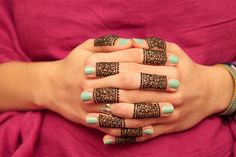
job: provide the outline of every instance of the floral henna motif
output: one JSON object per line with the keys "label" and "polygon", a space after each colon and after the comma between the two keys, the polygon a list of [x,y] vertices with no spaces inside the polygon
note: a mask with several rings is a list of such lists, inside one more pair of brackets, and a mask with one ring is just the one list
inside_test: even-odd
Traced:
{"label": "floral henna motif", "polygon": [[140,78],[141,76],[140,83],[140,89],[152,89],[163,90],[161,91],[166,90],[167,86],[167,76],[161,75],[151,74],[141,73]]}
{"label": "floral henna motif", "polygon": [[121,131],[121,136],[124,137],[138,137],[142,136],[142,128],[122,128]]}
{"label": "floral henna motif", "polygon": [[94,46],[101,46],[99,47],[106,46],[114,46],[115,45],[115,41],[120,37],[116,35],[106,35],[101,37],[100,37],[94,40]]}
{"label": "floral henna motif", "polygon": [[149,49],[157,48],[157,49],[165,51],[166,49],[166,42],[163,40],[157,37],[149,37],[144,39],[146,40],[146,41],[149,47]]}
{"label": "floral henna motif", "polygon": [[93,96],[95,104],[96,103],[118,103],[119,101],[119,89],[115,88],[95,88],[93,92]]}
{"label": "floral henna motif", "polygon": [[133,118],[135,119],[150,118],[156,118],[160,117],[160,107],[158,103],[135,103],[134,105]]}
{"label": "floral henna motif", "polygon": [[165,65],[165,64],[167,60],[167,56],[166,51],[161,50],[157,50],[143,49],[143,59],[144,57],[143,62],[144,64],[157,65]]}
{"label": "floral henna motif", "polygon": [[115,144],[127,144],[136,143],[136,138],[134,137],[116,137],[115,140]]}
{"label": "floral henna motif", "polygon": [[104,104],[101,109],[101,112],[107,114],[109,114],[110,116],[111,112],[111,104]]}
{"label": "floral henna motif", "polygon": [[99,77],[104,77],[114,75],[119,73],[119,62],[100,62],[96,63],[96,76]]}
{"label": "floral henna motif", "polygon": [[99,114],[98,121],[99,119],[99,126],[105,128],[125,128],[125,122],[123,118],[118,117],[110,115],[104,114]]}

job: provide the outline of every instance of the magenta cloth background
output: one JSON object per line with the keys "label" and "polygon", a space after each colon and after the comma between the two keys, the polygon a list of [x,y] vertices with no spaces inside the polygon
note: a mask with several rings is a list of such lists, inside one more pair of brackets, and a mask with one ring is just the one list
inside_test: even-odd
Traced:
{"label": "magenta cloth background", "polygon": [[[135,37],[158,36],[166,40],[175,42],[181,46],[192,59],[201,64],[210,65],[219,63],[236,61],[236,0],[230,0],[112,0],[0,0],[0,61],[4,62],[17,60],[20,61],[48,61],[62,59],[75,47],[88,38],[94,38],[105,34],[112,33],[125,37]],[[232,156],[236,154],[236,122],[232,122],[228,125],[224,125],[219,117],[215,116],[209,117],[193,128],[187,131],[159,137],[149,141],[132,145],[120,145],[104,146],[102,142],[103,133],[83,126],[74,124],[68,121],[56,114],[49,111],[44,111],[30,112],[9,112],[0,114],[0,157],[6,157],[10,156],[17,157],[52,157],[56,156],[71,157],[87,157],[91,156],[114,157],[156,157],[215,156],[219,157],[226,156]]]}

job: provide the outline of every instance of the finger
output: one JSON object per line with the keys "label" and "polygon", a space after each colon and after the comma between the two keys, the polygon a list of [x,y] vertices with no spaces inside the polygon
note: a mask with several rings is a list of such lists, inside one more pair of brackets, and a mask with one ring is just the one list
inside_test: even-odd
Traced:
{"label": "finger", "polygon": [[181,49],[177,44],[165,41],[157,37],[148,37],[143,39],[137,38],[133,38],[132,40],[133,44],[132,42],[134,48],[141,48],[155,50],[160,50],[165,51],[174,54],[176,54],[180,59],[184,53]]}
{"label": "finger", "polygon": [[172,104],[165,102],[167,103],[163,103],[163,102],[161,103],[137,103],[133,104],[127,103],[116,103],[108,105],[108,104],[103,105],[103,110],[101,111],[108,113],[110,112],[113,115],[124,118],[129,119],[136,119],[151,118],[155,118],[171,116],[174,111],[174,107]]}
{"label": "finger", "polygon": [[109,52],[121,50],[127,49],[132,47],[132,43],[131,39],[121,38],[119,36],[115,35],[107,35],[94,39],[90,39],[86,41],[79,46],[77,47],[80,49],[84,49],[93,52]]}
{"label": "finger", "polygon": [[123,62],[121,63],[128,62],[137,63],[151,65],[156,65],[154,66],[161,65],[174,66],[179,63],[179,59],[176,55],[162,51],[154,50],[141,49],[135,48],[125,50],[117,51],[110,53],[106,54],[102,53],[96,53],[92,55],[89,56],[86,61],[85,67],[86,67],[84,72],[88,75],[95,73],[96,70],[104,68],[102,64],[97,64],[101,62],[108,62],[106,61],[113,62]]}
{"label": "finger", "polygon": [[86,104],[92,104],[97,103],[95,104],[110,103],[134,103],[145,102],[149,103],[156,102],[170,102],[171,104],[178,105],[182,104],[184,98],[182,94],[179,92],[170,93],[170,92],[149,91],[141,90],[123,90],[115,88],[96,88],[96,90],[86,90],[81,93],[81,100]]}
{"label": "finger", "polygon": [[83,89],[87,90],[87,88],[106,88],[110,87],[111,88],[115,88],[131,90],[139,89],[144,90],[148,90],[167,91],[172,92],[177,90],[178,89],[180,85],[180,81],[175,77],[177,76],[161,75],[144,73],[140,72],[142,73],[122,73],[117,75],[113,75],[108,77],[97,79],[95,79],[87,80],[85,85],[83,85]]}
{"label": "finger", "polygon": [[172,132],[172,128],[171,125],[155,125],[154,127],[153,134],[143,136],[139,137],[118,137],[110,135],[105,135],[103,138],[103,142],[105,145],[110,144],[129,144],[139,142],[145,141],[151,139],[155,137],[157,137],[163,134],[166,134]]}
{"label": "finger", "polygon": [[95,128],[102,131],[113,136],[131,137],[139,137],[153,134],[153,128],[151,125],[147,126],[146,126],[138,128]]}
{"label": "finger", "polygon": [[148,125],[157,124],[162,124],[171,123],[176,120],[170,116],[170,117],[153,118],[143,119],[126,119],[112,115],[105,114],[101,113],[89,113],[86,118],[86,122],[89,126],[99,128],[97,127],[104,128],[138,128],[143,127]]}

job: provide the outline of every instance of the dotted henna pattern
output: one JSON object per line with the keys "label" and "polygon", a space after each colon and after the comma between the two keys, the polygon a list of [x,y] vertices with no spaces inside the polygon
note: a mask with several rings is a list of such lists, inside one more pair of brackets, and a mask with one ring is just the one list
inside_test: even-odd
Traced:
{"label": "dotted henna pattern", "polygon": [[150,118],[159,118],[160,116],[160,107],[158,103],[135,103],[134,105],[133,118],[135,119]]}
{"label": "dotted henna pattern", "polygon": [[141,77],[140,80],[140,89],[154,89],[163,91],[166,90],[167,86],[167,76],[161,75],[151,74],[141,73],[140,76]]}
{"label": "dotted henna pattern", "polygon": [[142,136],[142,128],[122,128],[121,131],[121,136],[124,137],[138,137]]}
{"label": "dotted henna pattern", "polygon": [[136,138],[134,137],[116,137],[115,140],[115,144],[127,144],[136,143]]}
{"label": "dotted henna pattern", "polygon": [[94,40],[94,46],[101,46],[99,47],[106,46],[114,46],[115,45],[115,41],[120,37],[116,35],[111,35],[113,34],[109,35],[106,35],[98,38]]}
{"label": "dotted henna pattern", "polygon": [[167,60],[167,56],[166,51],[161,50],[157,50],[143,49],[143,64],[156,65],[165,65],[165,64]]}
{"label": "dotted henna pattern", "polygon": [[105,128],[125,128],[125,122],[123,118],[118,117],[110,115],[104,114],[99,114],[98,121],[99,119],[99,126]]}
{"label": "dotted henna pattern", "polygon": [[144,39],[146,40],[146,41],[149,47],[149,49],[153,49],[153,48],[165,51],[166,49],[166,42],[163,40],[157,37],[149,37]]}
{"label": "dotted henna pattern", "polygon": [[118,103],[119,101],[119,89],[117,88],[95,88],[93,92],[93,96],[95,104],[96,103]]}
{"label": "dotted henna pattern", "polygon": [[100,62],[96,63],[96,76],[99,77],[104,77],[114,75],[119,73],[119,62]]}

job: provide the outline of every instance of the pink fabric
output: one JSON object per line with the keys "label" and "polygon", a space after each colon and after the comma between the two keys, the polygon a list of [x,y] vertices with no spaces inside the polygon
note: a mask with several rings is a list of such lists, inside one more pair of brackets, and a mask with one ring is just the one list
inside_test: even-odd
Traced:
{"label": "pink fabric", "polygon": [[[62,59],[75,47],[88,38],[94,38],[104,34],[113,33],[125,37],[135,37],[158,36],[164,39],[178,43],[192,59],[199,63],[209,65],[225,62],[236,61],[236,0],[180,0],[131,0],[127,1],[123,0],[96,0],[20,0],[0,0],[0,62],[17,61],[48,61]],[[236,123],[232,121],[229,125],[224,125],[219,117],[215,116],[209,117],[193,128],[187,131],[159,137],[149,141],[137,144],[120,146],[116,145],[110,146],[104,146],[102,143],[102,137],[103,133],[70,122],[56,114],[49,111],[44,111],[30,112],[9,112],[0,114],[0,156],[28,157],[37,156],[64,156],[73,157],[81,156],[85,157],[90,156],[116,157],[125,156],[140,156],[144,157],[149,156],[155,157],[196,156],[233,156],[236,152]]]}

